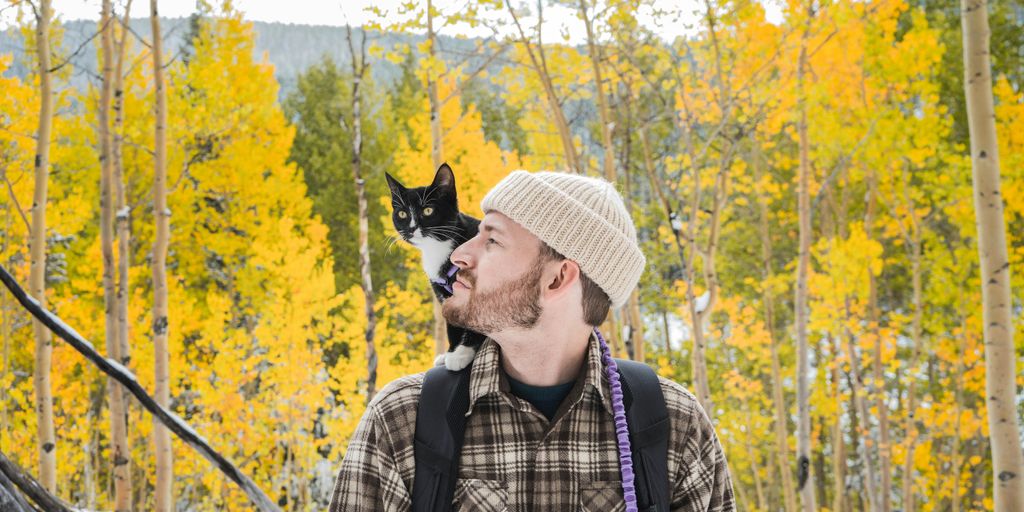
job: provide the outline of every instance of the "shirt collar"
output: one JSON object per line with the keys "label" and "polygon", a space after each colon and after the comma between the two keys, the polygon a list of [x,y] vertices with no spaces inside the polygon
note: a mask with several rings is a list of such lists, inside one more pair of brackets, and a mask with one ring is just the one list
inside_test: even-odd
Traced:
{"label": "shirt collar", "polygon": [[[477,401],[486,396],[493,394],[510,394],[510,387],[505,374],[501,367],[501,348],[492,338],[486,337],[471,366],[470,385],[470,398],[467,416],[472,412]],[[575,401],[580,398],[579,394],[589,388],[595,390],[598,399],[609,414],[614,414],[608,390],[608,380],[602,363],[600,346],[595,336],[591,332],[582,372],[576,383],[582,380],[583,386],[575,386],[567,398]]]}

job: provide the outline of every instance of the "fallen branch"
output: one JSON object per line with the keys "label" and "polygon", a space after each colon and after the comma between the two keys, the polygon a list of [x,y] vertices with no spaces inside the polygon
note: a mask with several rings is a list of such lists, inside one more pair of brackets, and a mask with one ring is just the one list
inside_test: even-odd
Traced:
{"label": "fallen branch", "polygon": [[[0,451],[0,510],[6,511],[29,512],[36,512],[36,508],[31,506],[11,485],[15,486],[45,511],[62,512],[70,512],[70,508],[56,497],[50,494],[44,487],[12,461]],[[8,495],[3,495],[5,490]]]}
{"label": "fallen branch", "polygon": [[252,481],[220,454],[213,450],[205,439],[194,431],[187,423],[176,414],[161,407],[140,385],[132,372],[116,361],[102,357],[88,341],[54,314],[41,307],[37,300],[27,295],[8,271],[0,264],[0,279],[22,305],[28,311],[55,334],[67,342],[105,373],[123,385],[140,403],[148,411],[177,436],[195,449],[242,489],[260,512],[280,512],[280,510]]}

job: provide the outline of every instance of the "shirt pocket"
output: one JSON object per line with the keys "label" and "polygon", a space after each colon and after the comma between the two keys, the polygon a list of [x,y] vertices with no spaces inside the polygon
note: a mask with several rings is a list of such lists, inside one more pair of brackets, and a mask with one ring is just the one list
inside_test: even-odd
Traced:
{"label": "shirt pocket", "polygon": [[508,510],[507,503],[508,498],[506,485],[502,481],[468,478],[461,478],[456,481],[452,511],[459,511],[503,512]]}
{"label": "shirt pocket", "polygon": [[621,482],[617,482],[598,481],[596,482],[589,482],[581,484],[580,495],[580,510],[584,512],[624,512],[626,508]]}

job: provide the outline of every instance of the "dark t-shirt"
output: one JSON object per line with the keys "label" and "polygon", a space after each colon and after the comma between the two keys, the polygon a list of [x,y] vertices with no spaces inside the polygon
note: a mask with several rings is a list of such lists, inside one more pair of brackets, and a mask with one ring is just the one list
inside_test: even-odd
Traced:
{"label": "dark t-shirt", "polygon": [[522,383],[514,379],[506,373],[506,377],[509,383],[511,391],[514,395],[529,402],[537,408],[550,421],[561,403],[572,389],[576,381],[571,381],[567,383],[550,386],[535,386]]}

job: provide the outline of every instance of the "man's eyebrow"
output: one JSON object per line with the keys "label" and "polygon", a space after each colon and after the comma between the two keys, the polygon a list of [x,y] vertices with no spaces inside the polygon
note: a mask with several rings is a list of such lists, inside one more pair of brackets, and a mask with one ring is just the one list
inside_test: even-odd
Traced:
{"label": "man's eyebrow", "polygon": [[482,232],[490,232],[492,231],[496,233],[504,235],[506,233],[502,229],[496,226],[492,226],[488,224],[481,223],[479,226],[479,230]]}

